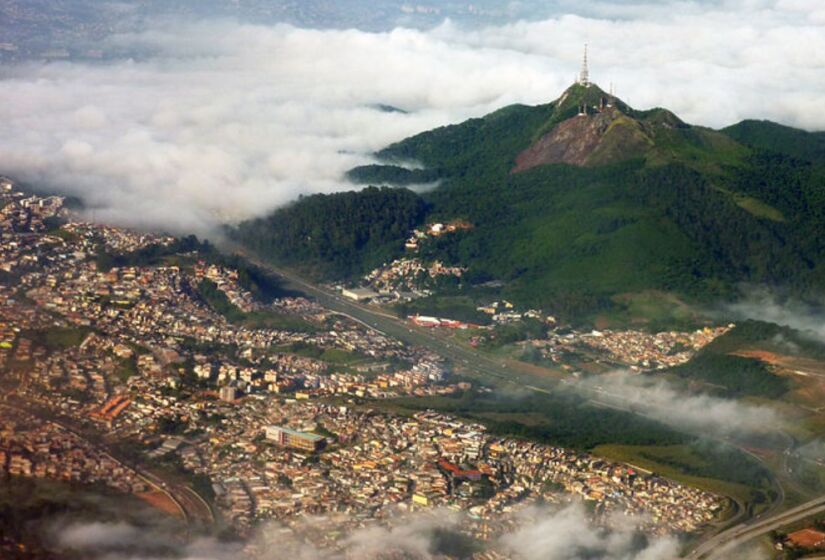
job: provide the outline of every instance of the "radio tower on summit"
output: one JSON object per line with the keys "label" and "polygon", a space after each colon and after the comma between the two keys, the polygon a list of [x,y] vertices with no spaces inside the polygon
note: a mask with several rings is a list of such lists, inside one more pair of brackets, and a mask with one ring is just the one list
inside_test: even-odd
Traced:
{"label": "radio tower on summit", "polygon": [[578,84],[588,87],[590,85],[588,64],[588,60],[587,43],[585,43],[584,48],[584,52],[582,66],[578,80]]}

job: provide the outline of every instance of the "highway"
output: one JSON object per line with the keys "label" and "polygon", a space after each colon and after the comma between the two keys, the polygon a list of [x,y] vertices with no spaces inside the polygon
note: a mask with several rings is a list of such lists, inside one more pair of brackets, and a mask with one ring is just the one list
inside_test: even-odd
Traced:
{"label": "highway", "polygon": [[539,368],[518,362],[494,360],[461,344],[440,336],[438,332],[417,326],[385,312],[379,308],[358,303],[343,297],[337,293],[312,284],[290,271],[275,267],[234,246],[230,250],[287,282],[285,287],[300,291],[313,298],[324,307],[347,316],[373,329],[411,345],[426,347],[452,362],[455,367],[484,374],[506,383],[510,383],[537,391],[546,392],[558,386],[558,382],[565,374],[560,371],[543,368],[539,372]]}
{"label": "highway", "polygon": [[687,560],[692,560],[724,558],[726,554],[755,538],[794,522],[799,521],[813,515],[825,512],[825,496],[821,496],[792,509],[730,528],[703,542],[688,554],[683,557]]}
{"label": "highway", "polygon": [[[534,367],[524,364],[495,360],[467,347],[438,336],[438,332],[412,325],[373,306],[364,305],[344,298],[337,293],[312,284],[290,271],[273,266],[234,246],[230,250],[286,281],[286,287],[300,291],[313,298],[325,307],[348,316],[370,327],[409,344],[427,347],[462,369],[492,377],[500,381],[538,392],[551,393],[567,382],[564,372]],[[775,478],[774,482],[778,496],[770,508],[754,518],[723,531],[701,542],[683,558],[691,560],[713,558],[754,538],[792,522],[825,510],[825,497],[820,497],[785,512],[776,513],[784,503],[784,488]],[[599,388],[580,386],[580,392],[589,393],[592,402],[617,408],[645,416],[623,396],[611,394]],[[789,436],[785,436],[789,441],[782,460],[782,468],[792,481],[794,477],[789,462],[795,443]],[[764,464],[764,460],[731,440],[724,441],[735,446]]]}

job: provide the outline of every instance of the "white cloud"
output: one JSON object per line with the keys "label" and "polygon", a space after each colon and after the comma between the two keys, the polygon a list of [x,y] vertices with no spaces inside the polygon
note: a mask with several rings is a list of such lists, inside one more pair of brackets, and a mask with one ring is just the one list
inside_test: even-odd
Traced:
{"label": "white cloud", "polygon": [[[809,304],[793,299],[783,301],[766,289],[746,288],[746,298],[725,306],[725,311],[727,315],[739,318],[752,319],[776,324],[797,330],[804,337],[820,343],[825,343],[825,315],[821,306],[817,308]],[[782,342],[781,339],[774,342]]]}
{"label": "white cloud", "polygon": [[63,528],[59,533],[58,541],[60,545],[75,550],[107,548],[128,546],[140,541],[141,531],[136,527],[124,522],[111,523],[97,522],[70,525]]}
{"label": "white cloud", "polygon": [[[260,215],[304,193],[348,189],[341,176],[348,168],[367,161],[370,152],[421,130],[483,114],[514,101],[533,104],[552,100],[572,81],[579,64],[581,43],[590,41],[593,78],[606,87],[612,80],[621,96],[637,107],[667,106],[691,122],[719,127],[747,117],[768,118],[812,129],[825,128],[825,113],[819,110],[825,85],[825,24],[816,3],[803,0],[768,0],[746,3],[597,3],[587,13],[471,30],[448,22],[430,31],[399,29],[380,34],[351,30],[305,30],[283,25],[268,27],[224,21],[159,25],[147,32],[110,38],[110,42],[142,54],[135,59],[93,64],[77,63],[28,64],[4,68],[0,84],[0,171],[31,182],[80,194],[97,208],[95,217],[120,223],[203,233],[218,223]],[[377,103],[399,106],[412,114],[386,113],[370,107]]]}
{"label": "white cloud", "polygon": [[524,513],[529,522],[516,531],[503,537],[501,541],[505,548],[524,560],[581,560],[595,558],[602,560],[663,560],[676,558],[679,552],[678,540],[667,537],[655,537],[649,540],[640,540],[635,526],[626,518],[610,529],[596,527],[590,524],[583,506],[579,502],[559,509],[534,508]]}
{"label": "white cloud", "polygon": [[705,394],[690,394],[678,390],[665,380],[646,375],[635,375],[625,371],[618,371],[582,381],[579,387],[585,389],[587,395],[607,404],[630,408],[658,421],[687,432],[714,437],[743,436],[758,434],[775,433],[785,427],[785,421],[774,409],[716,397]]}
{"label": "white cloud", "polygon": [[[343,533],[338,550],[316,548],[302,531],[316,532],[311,518],[296,523],[298,534],[276,523],[262,524],[250,542],[257,554],[246,554],[250,549],[243,543],[222,543],[212,538],[201,538],[183,543],[171,535],[168,529],[158,526],[141,528],[124,523],[89,522],[55,526],[52,530],[54,543],[59,551],[65,547],[81,552],[91,560],[159,560],[170,556],[190,560],[225,560],[254,557],[263,560],[325,560],[401,558],[431,560],[445,557],[439,550],[439,536],[457,529],[458,513],[441,510],[409,514],[394,519],[391,526],[375,525],[352,530],[325,524],[324,529]],[[679,553],[679,542],[675,538],[656,536],[645,538],[639,528],[640,519],[616,515],[596,525],[580,501],[561,506],[529,507],[520,511],[514,521],[516,529],[490,543],[496,549],[504,551],[521,560],[672,560]]]}

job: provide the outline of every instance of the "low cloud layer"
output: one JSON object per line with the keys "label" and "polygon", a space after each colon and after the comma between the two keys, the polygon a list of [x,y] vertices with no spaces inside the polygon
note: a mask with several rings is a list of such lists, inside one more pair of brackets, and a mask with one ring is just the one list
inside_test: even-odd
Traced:
{"label": "low cloud layer", "polygon": [[667,381],[649,376],[620,371],[583,381],[579,386],[589,396],[600,402],[633,410],[666,424],[688,432],[722,438],[775,432],[784,426],[784,420],[771,408],[746,404],[738,401],[720,398],[704,394],[689,394],[677,389]]}
{"label": "low cloud layer", "polygon": [[[357,530],[343,537],[341,551],[322,550],[275,523],[262,526],[250,549],[244,545],[223,543],[211,538],[201,538],[187,543],[173,538],[161,528],[141,528],[124,523],[85,522],[53,527],[52,543],[59,548],[75,550],[91,560],[158,560],[172,557],[187,560],[238,560],[244,558],[263,560],[327,560],[401,558],[412,560],[429,560],[443,557],[444,552],[439,550],[439,536],[455,528],[459,517],[455,512],[437,511],[408,515],[395,520],[392,528],[377,526]],[[617,516],[609,520],[609,528],[594,524],[579,501],[564,506],[548,507],[530,507],[518,514],[517,529],[492,543],[492,547],[521,560],[671,560],[679,554],[680,544],[674,537],[644,537],[637,525],[638,520]],[[312,519],[305,522],[311,529]]]}
{"label": "low cloud layer", "polygon": [[[825,15],[816,0],[753,0],[745,2],[596,3],[582,14],[480,29],[464,29],[448,21],[429,31],[398,29],[381,34],[352,30],[306,30],[283,25],[268,27],[225,21],[161,24],[141,34],[112,36],[99,47],[136,53],[134,59],[97,63],[33,63],[0,68],[0,171],[37,185],[79,194],[90,203],[98,220],[184,232],[208,232],[218,224],[258,216],[305,193],[334,191],[351,187],[341,179],[346,169],[368,161],[370,152],[416,132],[480,115],[512,102],[536,104],[554,99],[572,81],[578,68],[582,43],[590,41],[593,78],[604,87],[615,82],[618,94],[636,107],[667,106],[698,125],[723,126],[747,117],[768,118],[811,129],[825,129],[825,114],[817,110],[825,84]],[[377,103],[400,107],[410,114],[379,111]]]}
{"label": "low cloud layer", "polygon": [[569,506],[554,510],[536,508],[523,513],[530,521],[516,531],[502,538],[502,544],[505,550],[524,560],[580,560],[589,559],[612,560],[671,560],[677,557],[680,549],[678,540],[667,537],[656,537],[649,540],[642,538],[628,518],[617,520],[612,529],[594,527],[589,523],[583,506],[578,502]]}
{"label": "low cloud layer", "polygon": [[[797,330],[803,336],[811,340],[825,344],[825,311],[822,307],[818,307],[793,299],[781,300],[768,290],[762,290],[748,289],[746,293],[746,297],[740,301],[725,306],[726,314],[738,319],[752,319],[776,324]],[[798,351],[798,347],[791,341],[784,340],[780,337],[773,342],[786,346],[790,353]]]}

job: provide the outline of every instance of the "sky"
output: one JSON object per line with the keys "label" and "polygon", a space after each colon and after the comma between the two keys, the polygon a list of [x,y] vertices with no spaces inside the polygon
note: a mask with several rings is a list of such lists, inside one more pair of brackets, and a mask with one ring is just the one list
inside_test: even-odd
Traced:
{"label": "sky", "polygon": [[[712,2],[588,2],[586,7],[562,0],[549,18],[469,28],[448,19],[429,29],[394,28],[384,32],[298,28],[283,24],[257,25],[230,20],[171,21],[166,18],[138,33],[111,36],[101,41],[101,49],[133,52],[134,57],[100,62],[26,62],[0,67],[0,172],[40,188],[80,195],[96,220],[122,225],[212,236],[221,225],[263,215],[303,194],[352,189],[342,176],[348,168],[369,162],[374,151],[417,132],[481,115],[511,103],[539,104],[556,99],[575,78],[585,41],[590,45],[592,79],[606,90],[612,82],[618,95],[635,108],[668,107],[688,122],[718,128],[746,118],[764,118],[812,130],[825,130],[825,112],[819,110],[825,85],[825,9],[815,0],[751,0]],[[408,113],[382,113],[376,104],[394,105]]]}

